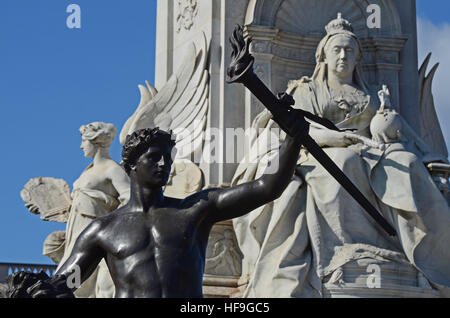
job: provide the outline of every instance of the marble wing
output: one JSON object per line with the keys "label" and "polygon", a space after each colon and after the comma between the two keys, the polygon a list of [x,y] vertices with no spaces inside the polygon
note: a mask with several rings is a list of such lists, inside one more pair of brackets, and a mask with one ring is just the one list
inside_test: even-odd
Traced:
{"label": "marble wing", "polygon": [[438,118],[436,113],[432,91],[432,87],[433,79],[439,65],[440,64],[435,64],[427,76],[427,70],[431,56],[431,52],[426,58],[419,70],[420,109],[421,111],[420,115],[421,121],[420,133],[421,137],[429,147],[432,152],[443,155],[446,159],[448,156],[448,151]]}
{"label": "marble wing", "polygon": [[127,135],[139,129],[157,127],[167,131],[172,130],[176,136],[177,146],[177,158],[190,158],[192,154],[200,150],[206,125],[207,114],[209,106],[209,74],[207,68],[207,47],[206,38],[203,34],[198,48],[193,42],[189,45],[185,52],[183,61],[180,67],[169,79],[159,92],[147,82],[147,87],[140,85],[141,99],[140,103],[133,115],[125,123],[120,134],[120,141],[123,145]]}

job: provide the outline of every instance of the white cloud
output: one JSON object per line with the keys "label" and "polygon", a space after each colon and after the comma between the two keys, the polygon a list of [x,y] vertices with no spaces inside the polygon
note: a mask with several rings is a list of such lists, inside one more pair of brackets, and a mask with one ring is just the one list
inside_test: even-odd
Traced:
{"label": "white cloud", "polygon": [[428,53],[432,52],[432,57],[428,68],[428,72],[433,65],[439,62],[440,64],[434,79],[433,86],[433,92],[436,110],[448,149],[450,150],[450,23],[445,23],[437,25],[426,19],[418,18],[417,22],[418,38],[419,68]]}

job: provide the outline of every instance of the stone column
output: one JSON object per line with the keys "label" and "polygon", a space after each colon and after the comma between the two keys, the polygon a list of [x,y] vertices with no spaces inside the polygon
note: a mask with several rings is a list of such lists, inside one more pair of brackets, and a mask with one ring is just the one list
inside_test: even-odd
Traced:
{"label": "stone column", "polygon": [[401,107],[400,112],[411,127],[420,127],[420,120],[419,116],[420,112],[419,97],[418,61],[417,26],[416,3],[415,0],[407,0],[399,2],[397,0],[395,3],[398,8],[403,34],[407,39],[404,49],[400,53],[400,62],[402,66],[402,70],[399,77],[400,88],[400,103]]}
{"label": "stone column", "polygon": [[226,128],[244,127],[245,113],[245,90],[242,85],[230,85],[225,82],[227,68],[230,61],[231,49],[228,40],[236,24],[243,24],[249,0],[159,0],[157,8],[157,31],[155,81],[156,88],[160,88],[180,65],[185,47],[193,41],[196,41],[203,31],[205,35],[209,46],[209,62],[210,83],[208,127],[218,129],[223,135],[223,148],[218,161],[211,164],[200,163],[201,168],[205,175],[205,184],[221,184],[230,182],[238,163],[242,158],[238,157],[233,158],[227,158],[227,153],[231,154],[232,149],[236,155],[236,142],[225,136]]}

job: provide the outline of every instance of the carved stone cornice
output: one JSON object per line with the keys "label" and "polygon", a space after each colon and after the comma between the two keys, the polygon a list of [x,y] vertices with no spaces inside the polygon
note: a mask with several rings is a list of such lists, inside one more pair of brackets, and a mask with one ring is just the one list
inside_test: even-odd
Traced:
{"label": "carved stone cornice", "polygon": [[[310,67],[315,65],[314,58],[316,49],[322,37],[321,36],[301,35],[288,32],[272,27],[255,25],[247,25],[244,30],[245,36],[249,36],[253,39],[252,48],[252,52],[256,57],[266,55],[271,55],[273,59],[277,60],[284,64],[289,64],[304,67]],[[406,37],[391,38],[381,37],[360,39],[364,52],[365,64],[368,64],[367,69],[372,69],[374,65],[380,69],[386,69],[399,71],[402,66],[398,64],[399,58],[399,54],[404,47],[407,41]]]}
{"label": "carved stone cornice", "polygon": [[382,48],[386,50],[392,50],[390,51],[400,52],[404,47],[408,39],[407,37],[390,38],[384,37],[375,37],[373,38],[364,38],[360,39],[362,45],[364,50],[367,50],[371,48]]}

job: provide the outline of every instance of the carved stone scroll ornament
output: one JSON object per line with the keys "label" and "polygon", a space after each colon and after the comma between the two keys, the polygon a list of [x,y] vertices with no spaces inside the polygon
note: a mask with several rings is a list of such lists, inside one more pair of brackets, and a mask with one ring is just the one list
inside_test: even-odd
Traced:
{"label": "carved stone scroll ornament", "polygon": [[67,222],[72,200],[70,193],[70,188],[66,181],[49,177],[38,177],[29,180],[24,187],[20,194],[30,212],[34,214],[40,214],[41,219],[47,221],[52,221],[64,223]]}

